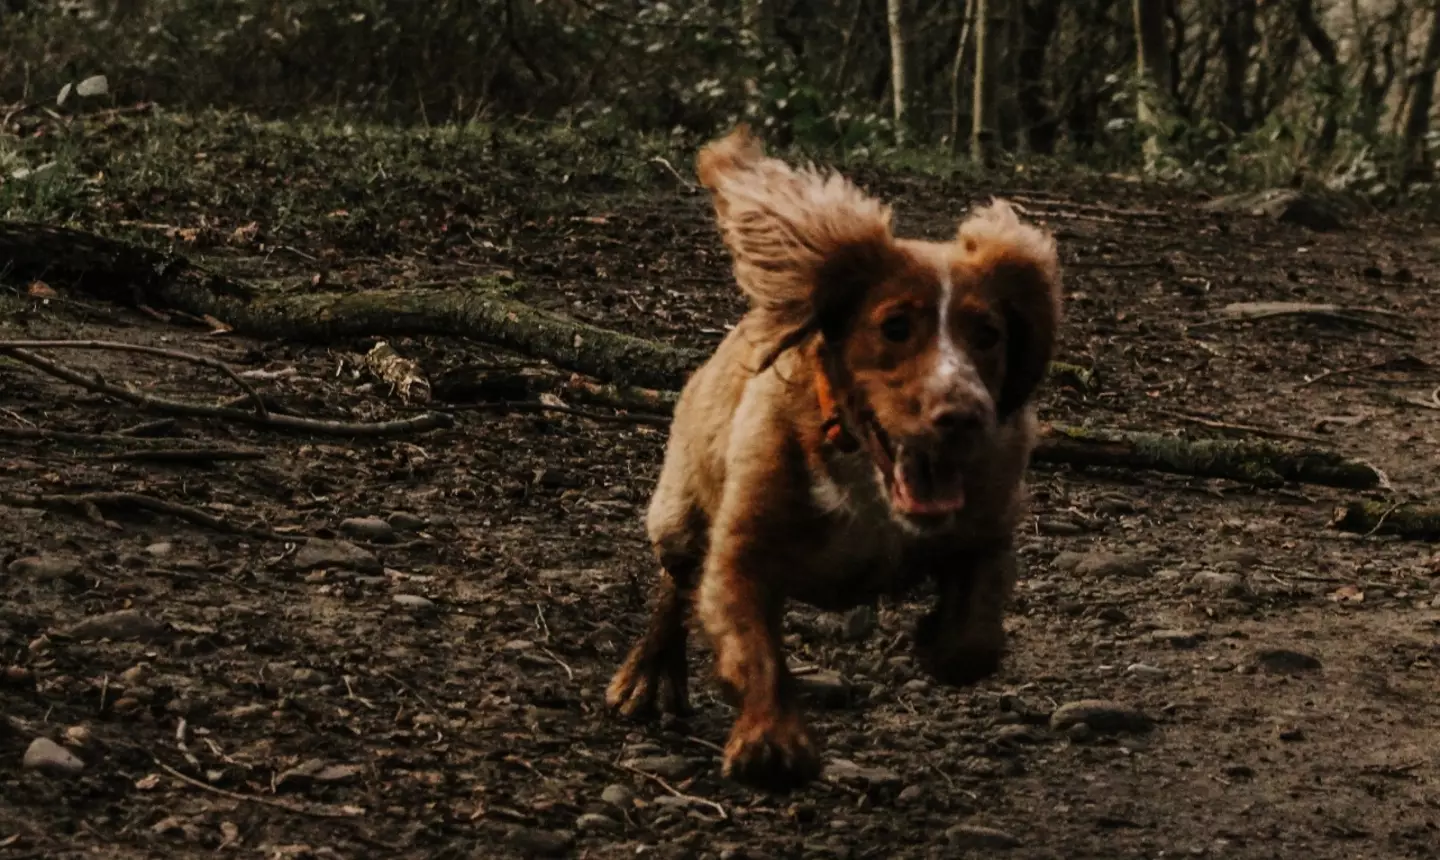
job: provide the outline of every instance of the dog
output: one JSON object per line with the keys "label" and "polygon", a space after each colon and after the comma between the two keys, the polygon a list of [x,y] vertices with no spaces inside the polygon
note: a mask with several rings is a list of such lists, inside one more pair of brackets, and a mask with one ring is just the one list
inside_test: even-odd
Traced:
{"label": "dog", "polygon": [[649,623],[606,689],[607,707],[626,718],[651,719],[659,708],[688,715],[687,620],[692,607],[712,645],[720,688],[738,709],[723,756],[723,776],[762,790],[787,793],[817,778],[823,769],[782,650],[782,619],[787,599],[835,612],[910,590],[928,578],[935,585],[936,603],[913,633],[921,666],[942,684],[968,685],[997,672],[1007,647],[1003,619],[1016,575],[1012,538],[1026,503],[1023,479],[1037,431],[1033,400],[1054,351],[1062,310],[1060,268],[1054,239],[999,200],[972,211],[947,243],[898,238],[891,232],[892,209],[836,172],[789,165],[772,157],[744,125],[701,148],[696,165],[749,308],[712,355],[689,379],[676,404],[663,467],[645,519],[660,569]]}

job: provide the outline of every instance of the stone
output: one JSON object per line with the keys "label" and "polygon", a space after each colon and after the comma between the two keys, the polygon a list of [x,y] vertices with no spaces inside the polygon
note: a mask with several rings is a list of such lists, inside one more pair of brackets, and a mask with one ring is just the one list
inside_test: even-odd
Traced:
{"label": "stone", "polygon": [[878,616],[874,607],[867,605],[861,605],[850,610],[844,617],[842,628],[842,636],[845,641],[856,642],[867,639],[878,626]]}
{"label": "stone", "polygon": [[1075,565],[1074,572],[1079,575],[1101,577],[1139,577],[1148,574],[1156,565],[1155,559],[1148,555],[1137,553],[1123,553],[1093,552],[1088,554]]}
{"label": "stone", "polygon": [[1145,663],[1133,663],[1125,669],[1125,675],[1145,680],[1163,680],[1169,675],[1163,668]]}
{"label": "stone", "polygon": [[339,530],[350,537],[382,543],[393,541],[395,537],[396,529],[390,522],[376,517],[358,517],[344,519],[339,526]]}
{"label": "stone", "polygon": [[425,518],[410,513],[397,511],[390,514],[386,521],[395,531],[404,532],[418,532],[426,526]]}
{"label": "stone", "polygon": [[66,634],[80,641],[91,641],[107,639],[118,641],[147,641],[165,637],[169,632],[168,625],[137,610],[122,610],[85,618],[69,628]]}
{"label": "stone", "polygon": [[21,765],[28,770],[32,770],[54,776],[64,776],[80,774],[84,769],[84,762],[64,747],[47,738],[39,737],[31,742],[24,755]]}
{"label": "stone", "polygon": [[562,856],[568,853],[575,840],[575,835],[568,831],[550,831],[526,827],[516,827],[509,830],[508,839],[510,844],[525,854],[545,857]]}
{"label": "stone", "polygon": [[863,766],[847,759],[835,758],[827,763],[824,770],[825,778],[829,781],[880,788],[899,788],[903,782],[898,773],[888,768],[875,766]]}
{"label": "stone", "polygon": [[614,819],[602,814],[594,813],[587,813],[579,816],[576,823],[577,829],[583,832],[598,833],[612,833],[619,832],[622,828],[621,824]]}
{"label": "stone", "polygon": [[1014,848],[1021,844],[1020,840],[1012,834],[998,829],[980,825],[968,824],[957,824],[945,830],[946,841],[955,848],[979,850],[993,850]]}
{"label": "stone", "polygon": [[1322,664],[1319,659],[1309,654],[1286,648],[1268,648],[1257,651],[1255,657],[1257,669],[1271,673],[1288,674],[1321,669]]}
{"label": "stone", "polygon": [[1237,594],[1243,591],[1243,578],[1238,574],[1207,570],[1195,574],[1190,581],[1193,586],[1203,591],[1224,595]]}
{"label": "stone", "polygon": [[626,764],[630,767],[668,779],[675,780],[683,779],[693,774],[697,769],[697,763],[681,755],[660,755],[656,756],[647,756],[630,760]]}
{"label": "stone", "polygon": [[1151,719],[1137,710],[1116,702],[1097,699],[1085,699],[1064,704],[1051,715],[1050,725],[1052,730],[1059,732],[1064,731],[1076,724],[1083,723],[1096,733],[1111,734],[1149,731],[1153,724]]}
{"label": "stone", "polygon": [[852,702],[852,690],[849,684],[838,672],[823,670],[796,678],[798,690],[801,696],[806,698],[823,708],[844,708]]}
{"label": "stone", "polygon": [[1167,644],[1174,648],[1181,649],[1189,649],[1197,647],[1203,639],[1203,634],[1192,631],[1173,629],[1161,629],[1150,632],[1150,639],[1155,642]]}
{"label": "stone", "polygon": [[634,804],[634,793],[629,787],[616,783],[607,786],[601,793],[602,802],[620,809],[627,809]]}
{"label": "stone", "polygon": [[321,567],[337,568],[367,574],[383,574],[383,565],[373,553],[346,541],[335,541],[312,538],[302,545],[296,554],[294,564],[299,570],[310,570]]}
{"label": "stone", "polygon": [[73,557],[58,555],[50,556],[34,556],[17,559],[7,566],[7,571],[11,576],[28,578],[43,581],[58,579],[68,579],[80,572],[81,562]]}
{"label": "stone", "polygon": [[396,605],[409,610],[427,610],[434,609],[436,605],[433,601],[421,596],[406,594],[397,594],[392,596],[392,602]]}

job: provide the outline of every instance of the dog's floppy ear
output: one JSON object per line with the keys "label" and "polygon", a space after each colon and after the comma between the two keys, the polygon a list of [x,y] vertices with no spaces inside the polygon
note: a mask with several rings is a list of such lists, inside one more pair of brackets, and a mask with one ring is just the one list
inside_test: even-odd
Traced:
{"label": "dog's floppy ear", "polygon": [[1024,406],[1042,381],[1054,352],[1062,311],[1061,276],[1055,241],[1052,235],[1032,225],[1022,223],[1011,206],[1003,200],[973,210],[959,228],[957,238],[967,263],[998,305],[1005,321],[1006,335],[1005,372],[997,403],[997,415],[1003,420]]}
{"label": "dog's floppy ear", "polygon": [[774,355],[816,331],[835,331],[869,285],[880,279],[896,257],[889,208],[836,173],[821,173],[812,167],[794,168],[770,156],[743,124],[728,135],[705,146],[697,156],[697,172],[702,184],[711,192],[719,229],[733,259],[734,277],[774,334]]}

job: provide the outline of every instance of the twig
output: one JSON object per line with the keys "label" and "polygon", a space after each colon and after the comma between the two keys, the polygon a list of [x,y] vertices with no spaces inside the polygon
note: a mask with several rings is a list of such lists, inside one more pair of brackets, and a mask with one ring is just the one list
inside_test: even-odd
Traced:
{"label": "twig", "polygon": [[697,186],[682,176],[670,162],[666,158],[659,156],[655,156],[650,159],[651,163],[659,164],[663,167],[679,182],[688,190],[695,191]]}
{"label": "twig", "polygon": [[237,801],[255,803],[295,814],[322,818],[349,819],[357,817],[361,812],[350,812],[338,809],[315,806],[299,806],[276,799],[247,795],[214,786],[186,775],[161,761],[152,754],[151,757],[156,766],[173,778],[192,787]]}
{"label": "twig", "polygon": [[228,460],[262,460],[268,455],[264,451],[249,449],[227,448],[153,448],[135,451],[126,451],[100,455],[97,459],[103,461],[141,461],[179,463],[198,463]]}
{"label": "twig", "polygon": [[136,393],[97,379],[89,379],[76,370],[20,348],[9,349],[7,354],[46,373],[91,391],[159,412],[192,417],[222,418],[269,428],[305,432],[366,437],[381,437],[453,426],[454,417],[446,413],[428,412],[413,418],[377,423],[354,423],[278,415],[262,416],[240,410],[186,403]]}
{"label": "twig", "polygon": [[540,647],[541,652],[558,665],[565,671],[569,680],[574,681],[574,672],[572,668],[548,648]]}
{"label": "twig", "polygon": [[451,404],[446,407],[454,411],[511,411],[521,413],[553,413],[569,415],[603,423],[609,423],[666,427],[670,425],[671,419],[665,416],[648,413],[633,413],[622,415],[600,413],[567,406],[536,401],[496,401],[494,402],[467,404]]}
{"label": "twig", "polygon": [[16,349],[73,349],[121,351],[163,357],[205,366],[217,370],[232,380],[247,394],[255,409],[256,414],[262,418],[268,417],[266,406],[259,392],[247,381],[225,363],[213,358],[174,350],[120,342],[87,340],[83,341],[55,340],[0,340],[0,351],[10,351]]}
{"label": "twig", "polygon": [[1323,443],[1328,440],[1315,436],[1271,429],[1250,425],[1225,422],[1185,412],[1163,409],[1157,409],[1158,413],[1213,429],[1224,430],[1271,438],[1310,442]]}
{"label": "twig", "polygon": [[416,699],[423,708],[430,713],[438,716],[439,712],[417,691],[409,684],[387,671],[382,671],[383,675],[394,682]]}
{"label": "twig", "polygon": [[612,762],[598,757],[586,750],[578,750],[582,755],[595,761],[602,762],[608,766],[636,775],[655,783],[675,797],[710,807],[718,813],[722,820],[728,820],[729,816],[724,807],[718,802],[685,793],[676,788],[660,776],[621,762]]}
{"label": "twig", "polygon": [[0,440],[31,441],[49,441],[93,445],[118,445],[133,448],[137,446],[166,446],[174,444],[172,439],[116,434],[97,434],[55,430],[31,427],[0,427]]}
{"label": "twig", "polygon": [[58,494],[52,495],[34,494],[0,493],[0,503],[12,507],[77,507],[93,518],[95,509],[102,505],[144,509],[163,514],[224,533],[270,540],[294,540],[266,529],[245,528],[230,523],[192,507],[142,494],[126,492],[93,492],[80,494]]}
{"label": "twig", "polygon": [[1408,340],[1414,340],[1416,336],[1410,332],[1367,319],[1362,315],[1367,314],[1403,319],[1403,315],[1381,309],[1320,304],[1281,302],[1242,302],[1228,305],[1221,309],[1219,318],[1191,323],[1188,328],[1195,329],[1231,321],[1259,321],[1267,319],[1295,316],[1350,324],[1357,327],[1375,330]]}

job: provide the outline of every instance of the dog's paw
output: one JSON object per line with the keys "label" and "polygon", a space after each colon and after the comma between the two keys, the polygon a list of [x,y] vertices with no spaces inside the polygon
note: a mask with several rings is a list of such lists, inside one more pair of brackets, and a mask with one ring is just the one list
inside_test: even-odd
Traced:
{"label": "dog's paw", "polygon": [[660,680],[658,674],[628,661],[621,669],[616,672],[607,688],[605,698],[607,707],[618,716],[635,721],[648,721],[658,717],[657,696]]}
{"label": "dog's paw", "polygon": [[927,648],[919,648],[919,663],[924,671],[942,684],[958,687],[971,686],[997,673],[1003,661],[1005,651],[1003,643],[963,640],[953,643],[942,641]]}
{"label": "dog's paw", "polygon": [[735,725],[725,749],[723,771],[724,776],[758,789],[776,793],[785,793],[801,787],[819,777],[823,766],[806,727],[798,714],[762,719],[748,719],[742,715]]}

